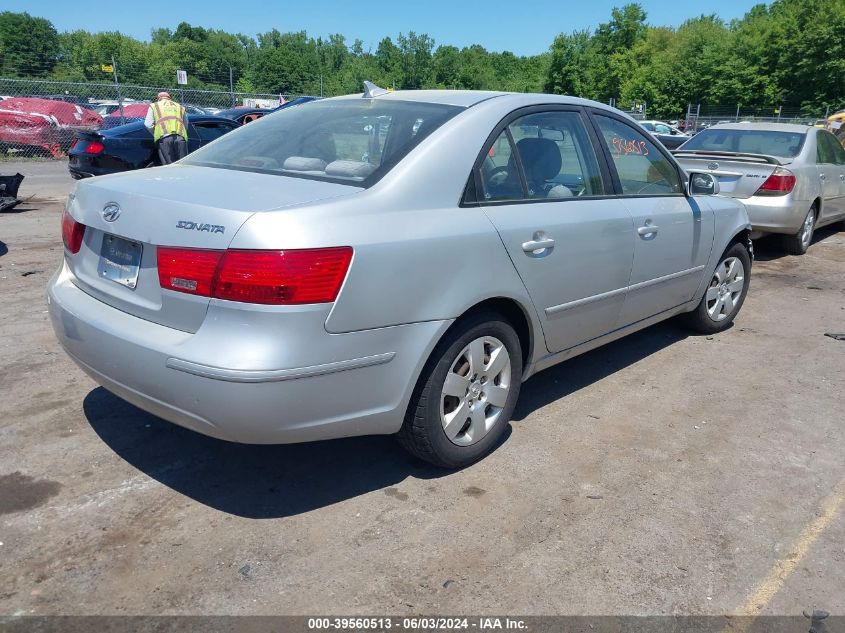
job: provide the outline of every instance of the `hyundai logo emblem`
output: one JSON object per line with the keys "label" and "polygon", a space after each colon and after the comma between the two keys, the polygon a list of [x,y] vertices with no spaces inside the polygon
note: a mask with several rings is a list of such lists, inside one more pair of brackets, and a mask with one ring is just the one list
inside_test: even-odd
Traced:
{"label": "hyundai logo emblem", "polygon": [[709,162],[707,166],[709,170],[714,171],[712,170],[716,170],[719,168],[719,164],[716,162]]}
{"label": "hyundai logo emblem", "polygon": [[121,211],[120,206],[116,203],[111,202],[105,205],[102,211],[102,215],[103,219],[107,222],[114,222],[120,215]]}

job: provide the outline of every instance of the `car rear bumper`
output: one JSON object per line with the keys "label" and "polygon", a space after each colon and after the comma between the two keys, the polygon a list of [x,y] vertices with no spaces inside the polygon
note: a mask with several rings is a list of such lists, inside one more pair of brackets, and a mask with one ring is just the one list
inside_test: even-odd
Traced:
{"label": "car rear bumper", "polygon": [[[435,321],[342,334],[328,334],[323,326],[328,307],[316,306],[293,313],[290,329],[284,313],[263,314],[259,323],[277,322],[274,329],[254,327],[250,338],[232,342],[234,322],[210,314],[196,333],[187,333],[147,321],[108,306],[79,289],[72,281],[72,275],[64,263],[48,285],[49,312],[57,337],[71,358],[94,380],[113,393],[144,410],[179,425],[220,439],[248,443],[284,443],[327,439],[357,435],[394,433],[399,429],[417,376],[425,360],[451,321]],[[304,332],[296,324],[307,318],[314,321],[322,316],[319,326]],[[278,350],[279,366],[266,366],[267,348]],[[241,322],[252,313],[244,311]]]}
{"label": "car rear bumper", "polygon": [[791,195],[766,197],[762,196],[754,196],[740,200],[745,204],[753,232],[771,233],[794,234],[798,231],[810,207],[810,201],[797,201]]}

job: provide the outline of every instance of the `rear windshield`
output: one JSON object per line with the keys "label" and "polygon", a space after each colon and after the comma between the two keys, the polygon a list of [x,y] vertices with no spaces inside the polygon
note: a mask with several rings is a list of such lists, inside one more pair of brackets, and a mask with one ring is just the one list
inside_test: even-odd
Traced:
{"label": "rear windshield", "polygon": [[308,103],[284,109],[248,124],[190,155],[183,162],[196,165],[274,174],[366,186],[372,185],[426,137],[465,108],[436,104],[356,98]]}
{"label": "rear windshield", "polygon": [[807,134],[800,132],[731,129],[709,129],[698,133],[683,145],[682,150],[717,151],[758,154],[772,156],[793,158],[799,154]]}

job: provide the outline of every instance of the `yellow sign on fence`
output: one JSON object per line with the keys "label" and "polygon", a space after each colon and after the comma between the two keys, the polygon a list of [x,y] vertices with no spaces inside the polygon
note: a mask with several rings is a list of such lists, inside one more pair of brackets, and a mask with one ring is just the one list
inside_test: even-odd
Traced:
{"label": "yellow sign on fence", "polygon": [[113,66],[110,64],[102,64],[101,67],[102,72],[108,73],[112,73],[113,71]]}

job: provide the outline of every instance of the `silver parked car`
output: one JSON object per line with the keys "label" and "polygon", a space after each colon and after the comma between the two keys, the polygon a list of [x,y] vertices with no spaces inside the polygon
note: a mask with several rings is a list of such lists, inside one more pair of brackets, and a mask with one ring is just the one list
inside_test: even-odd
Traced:
{"label": "silver parked car", "polygon": [[266,117],[217,140],[174,165],[78,182],[63,216],[65,260],[49,285],[50,314],[59,341],[82,369],[110,391],[153,414],[210,436],[248,443],[285,443],[368,434],[397,434],[403,445],[422,458],[446,467],[464,466],[491,451],[507,425],[523,381],[542,369],[682,312],[699,331],[716,332],[728,327],[741,307],[750,281],[749,222],[742,203],[712,195],[719,185],[706,173],[687,178],[665,149],[652,141],[632,119],[598,103],[568,97],[480,92],[374,90],[363,95],[328,99]]}
{"label": "silver parked car", "polygon": [[746,206],[756,237],[765,233],[783,234],[784,249],[793,254],[804,254],[809,247],[815,228],[845,220],[845,151],[830,131],[801,125],[745,122],[712,126],[685,143],[674,153],[682,167],[689,171],[707,171],[719,180],[721,193],[742,200]]}

